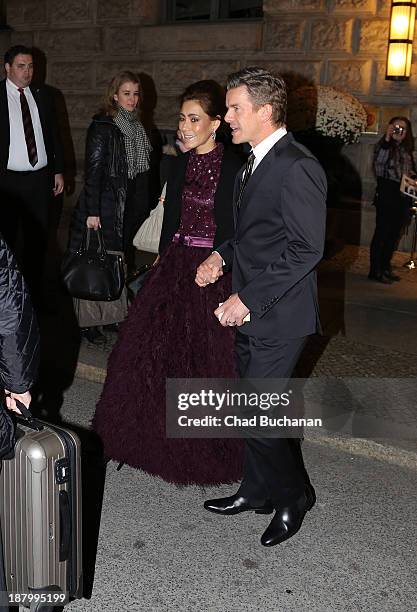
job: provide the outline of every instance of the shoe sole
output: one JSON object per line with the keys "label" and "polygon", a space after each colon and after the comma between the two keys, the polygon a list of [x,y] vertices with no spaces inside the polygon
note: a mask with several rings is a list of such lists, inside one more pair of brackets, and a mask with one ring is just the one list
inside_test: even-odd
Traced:
{"label": "shoe sole", "polygon": [[211,512],[219,515],[228,516],[234,516],[238,514],[240,514],[244,512],[253,512],[256,514],[261,514],[268,515],[273,513],[275,509],[271,508],[259,509],[251,509],[243,510],[236,512],[224,512],[220,511],[204,506],[204,509]]}

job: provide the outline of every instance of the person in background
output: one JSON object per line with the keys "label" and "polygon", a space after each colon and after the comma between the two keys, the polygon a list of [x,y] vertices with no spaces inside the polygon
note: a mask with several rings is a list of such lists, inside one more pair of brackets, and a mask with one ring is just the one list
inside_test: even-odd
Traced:
{"label": "person in background", "polygon": [[413,157],[414,141],[410,121],[405,117],[397,116],[390,119],[388,126],[385,134],[375,146],[374,157],[374,169],[377,180],[377,187],[374,202],[376,209],[376,225],[370,248],[370,271],[368,276],[370,280],[385,284],[391,284],[395,281],[399,281],[400,277],[392,272],[391,260],[400,238],[404,226],[409,216],[410,198],[399,191],[402,174],[413,177],[416,173],[415,164]]}
{"label": "person in background", "polygon": [[181,139],[189,151],[170,158],[171,168],[168,174],[164,217],[159,250],[159,259],[133,303],[108,362],[107,377],[92,425],[103,441],[105,456],[178,484],[214,484],[233,481],[241,477],[241,440],[213,439],[168,439],[165,432],[166,409],[165,388],[166,378],[234,378],[236,374],[233,350],[234,331],[220,328],[211,312],[231,293],[230,279],[226,278],[208,289],[200,289],[194,284],[195,271],[202,258],[208,255],[214,247],[233,235],[233,212],[232,203],[235,177],[243,161],[219,142],[216,134],[221,127],[225,111],[225,93],[216,82],[207,80],[191,84],[182,95],[179,122]]}
{"label": "person in background", "polygon": [[[16,399],[29,408],[31,400],[30,388],[35,383],[39,366],[39,335],[38,328],[27,287],[19,270],[14,256],[0,234],[0,384],[5,395],[7,408],[16,412],[20,413],[16,403]],[[0,592],[7,591],[3,562],[2,541],[0,528]],[[9,608],[3,607],[0,602],[0,610],[5,612]],[[0,410],[4,410],[4,406],[0,403]]]}
{"label": "person in background", "polygon": [[[140,81],[137,75],[129,71],[123,71],[114,76],[108,86],[102,111],[94,117],[87,133],[85,165],[85,183],[75,210],[70,232],[69,249],[76,251],[80,244],[86,227],[95,230],[102,229],[106,250],[124,252],[128,268],[133,267],[134,248],[132,243],[135,233],[148,214],[149,206],[148,191],[151,145],[139,118],[139,105],[141,94]],[[80,300],[81,307],[77,313],[83,337],[95,344],[104,344],[106,339],[100,328],[103,324],[108,331],[117,331],[118,323],[126,316],[126,310],[121,307],[116,309],[113,302],[91,304],[91,309],[96,309],[99,313],[89,326],[84,326],[80,313],[89,305]]]}
{"label": "person in background", "polygon": [[63,167],[63,152],[57,128],[53,103],[44,87],[31,87],[34,68],[32,50],[22,45],[18,45],[9,49],[4,56],[6,79],[0,82],[0,193],[2,204],[2,213],[0,217],[0,230],[9,247],[15,252],[19,228],[22,232],[22,272],[29,287],[35,306],[43,307],[42,287],[45,255],[48,241],[48,204],[52,193],[55,197],[62,194],[64,188]]}

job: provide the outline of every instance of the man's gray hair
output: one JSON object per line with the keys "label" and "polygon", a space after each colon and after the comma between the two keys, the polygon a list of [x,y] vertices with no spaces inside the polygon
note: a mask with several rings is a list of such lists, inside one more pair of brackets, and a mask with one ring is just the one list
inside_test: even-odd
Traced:
{"label": "man's gray hair", "polygon": [[272,105],[272,121],[277,125],[284,124],[286,120],[287,104],[287,94],[285,82],[281,76],[275,75],[264,69],[257,67],[247,67],[228,76],[226,90],[242,86],[246,86],[249,95],[252,99],[255,106],[261,106],[267,104]]}

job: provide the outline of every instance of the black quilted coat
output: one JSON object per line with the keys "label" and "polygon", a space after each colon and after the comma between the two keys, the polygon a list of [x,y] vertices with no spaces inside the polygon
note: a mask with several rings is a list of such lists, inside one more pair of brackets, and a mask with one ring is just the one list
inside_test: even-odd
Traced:
{"label": "black quilted coat", "polygon": [[76,251],[80,244],[88,216],[99,216],[101,223],[105,243],[107,250],[124,251],[124,217],[127,194],[127,187],[128,173],[124,141],[123,135],[110,116],[102,115],[96,115],[87,131],[85,165],[85,182],[74,212],[71,226],[69,248]]}
{"label": "black quilted coat", "polygon": [[39,363],[39,332],[28,291],[15,259],[0,235],[0,386],[16,393],[22,393],[30,389],[36,379]]}

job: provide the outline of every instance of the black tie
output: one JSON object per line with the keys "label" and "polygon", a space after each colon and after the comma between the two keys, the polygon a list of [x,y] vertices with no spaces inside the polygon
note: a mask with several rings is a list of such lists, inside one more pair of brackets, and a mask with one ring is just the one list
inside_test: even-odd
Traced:
{"label": "black tie", "polygon": [[36,144],[33,126],[29,107],[23,88],[17,88],[20,93],[20,100],[23,124],[28,156],[30,164],[34,167],[38,161],[37,149]]}
{"label": "black tie", "polygon": [[239,210],[244,190],[246,187],[252,172],[255,157],[252,152],[248,157],[246,164],[245,169],[244,175],[242,180],[238,198],[237,201],[237,207]]}

